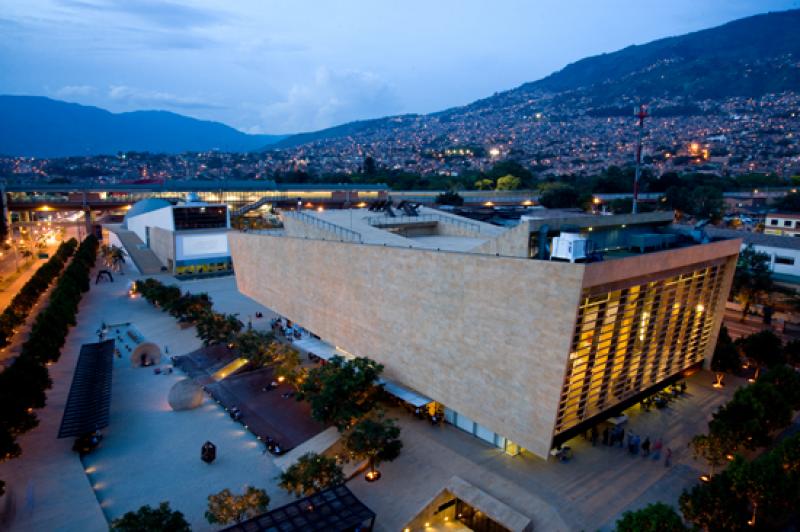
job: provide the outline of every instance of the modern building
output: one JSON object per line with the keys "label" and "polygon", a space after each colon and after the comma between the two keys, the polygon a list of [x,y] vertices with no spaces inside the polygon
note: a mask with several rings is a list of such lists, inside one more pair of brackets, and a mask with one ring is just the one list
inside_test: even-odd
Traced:
{"label": "modern building", "polygon": [[800,214],[788,213],[770,213],[765,216],[764,233],[768,235],[788,236],[795,237],[800,236]]}
{"label": "modern building", "polygon": [[[230,227],[230,221],[227,205],[201,202],[190,196],[190,201],[174,205],[165,199],[153,198],[142,200],[134,204],[126,214],[121,228],[134,233],[138,238],[158,259],[167,270],[179,277],[230,273],[233,269],[226,235]],[[127,250],[133,255],[136,250]]]}
{"label": "modern building", "polygon": [[671,213],[605,216],[535,210],[515,227],[507,229],[422,207],[418,212],[387,209],[377,212],[365,209],[283,212],[283,234],[228,233],[239,290],[296,323],[348,356],[367,356],[383,364],[386,379],[434,402],[429,406],[444,408],[446,421],[514,455],[522,447],[542,457],[559,444],[710,360],[741,243],[738,239],[711,241],[704,233],[674,228]]}
{"label": "modern building", "polygon": [[705,230],[713,238],[737,238],[742,239],[742,248],[748,245],[752,245],[754,250],[765,254],[769,257],[773,279],[779,282],[790,284],[800,284],[800,240],[789,236],[780,236],[752,231],[725,229],[712,227]]}

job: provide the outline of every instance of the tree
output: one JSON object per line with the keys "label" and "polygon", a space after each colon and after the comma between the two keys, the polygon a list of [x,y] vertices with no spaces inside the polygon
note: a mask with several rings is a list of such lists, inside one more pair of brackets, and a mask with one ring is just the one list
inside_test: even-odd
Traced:
{"label": "tree", "polygon": [[560,182],[548,183],[540,186],[539,193],[539,203],[547,208],[571,208],[580,206],[580,193],[575,187]]}
{"label": "tree", "polygon": [[521,179],[513,175],[508,174],[497,179],[496,186],[497,191],[507,190],[515,190],[519,188],[521,184]]}
{"label": "tree", "polygon": [[274,373],[277,378],[286,382],[298,391],[305,378],[306,373],[302,365],[299,353],[291,347],[274,341],[270,349],[274,367]]}
{"label": "tree", "polygon": [[298,392],[297,399],[309,401],[313,418],[322,423],[335,425],[342,432],[373,409],[378,389],[375,384],[384,367],[367,357],[359,357],[349,360],[339,356],[334,356],[323,365],[309,371]]}
{"label": "tree", "polygon": [[722,191],[716,187],[706,186],[698,186],[692,192],[692,207],[691,214],[700,219],[707,219],[713,221],[717,221],[722,218],[724,211],[724,204]]}
{"label": "tree", "polygon": [[484,178],[477,180],[474,184],[475,188],[479,190],[490,190],[494,187],[494,183],[491,179]]}
{"label": "tree", "polygon": [[790,340],[784,347],[784,353],[788,363],[792,364],[794,366],[800,366],[800,340]]}
{"label": "tree", "polygon": [[732,483],[729,476],[724,472],[711,478],[709,482],[694,486],[691,490],[683,492],[679,499],[679,505],[684,518],[688,522],[708,531],[727,531],[744,530],[749,516],[747,510],[747,501],[734,494]]}
{"label": "tree", "polygon": [[238,334],[234,341],[235,346],[238,350],[240,356],[246,359],[255,367],[262,367],[272,363],[272,356],[269,349],[274,342],[274,335],[270,332],[264,332],[253,329],[249,329]]}
{"label": "tree", "polygon": [[737,344],[747,358],[757,365],[759,370],[764,367],[769,368],[777,366],[785,363],[785,358],[782,343],[779,337],[769,330],[764,330],[739,339],[737,340]]}
{"label": "tree", "polygon": [[660,502],[658,503],[652,503],[641,509],[636,511],[626,511],[616,523],[615,528],[615,532],[682,532],[690,530],[683,523],[681,518],[672,506]]}
{"label": "tree", "polygon": [[377,173],[377,169],[375,161],[372,156],[366,156],[364,160],[364,167],[363,171],[366,176],[373,176]]}
{"label": "tree", "polygon": [[291,466],[279,476],[279,487],[297,496],[307,496],[327,488],[344,483],[344,475],[341,468],[337,463],[335,459],[310,452],[303,455]]}
{"label": "tree", "polygon": [[206,313],[201,316],[196,325],[197,331],[197,336],[202,339],[205,346],[221,344],[226,344],[232,342],[236,335],[243,327],[243,323],[238,319],[236,314],[224,314],[211,311]]}
{"label": "tree", "polygon": [[217,493],[208,496],[208,509],[204,514],[209,523],[223,525],[231,523],[238,523],[266,512],[270,503],[270,499],[265,490],[247,486],[243,495],[235,495],[227,488]]}
{"label": "tree", "polygon": [[435,203],[441,205],[459,206],[463,205],[464,201],[462,196],[453,190],[448,190],[448,191],[438,194],[435,200]]}
{"label": "tree", "polygon": [[768,254],[757,251],[749,244],[740,252],[733,280],[732,292],[743,306],[741,321],[745,319],[752,305],[762,299],[764,295],[770,291],[773,285],[770,268],[770,258]]}
{"label": "tree", "polygon": [[358,459],[367,459],[370,472],[374,473],[376,467],[383,461],[391,461],[398,457],[403,445],[399,438],[400,430],[394,419],[385,419],[382,414],[371,418],[365,418],[355,424],[345,439],[344,446],[350,453]]}
{"label": "tree", "polygon": [[715,348],[711,364],[712,370],[718,373],[733,372],[737,371],[741,365],[741,358],[738,349],[728,333],[727,327],[723,325],[721,327]]}
{"label": "tree", "polygon": [[711,435],[697,435],[690,440],[689,445],[692,449],[695,458],[702,458],[706,460],[710,467],[710,477],[714,476],[716,468],[724,464],[728,453],[727,445],[717,436],[712,433]]}
{"label": "tree", "polygon": [[795,213],[800,212],[800,193],[795,192],[791,192],[776,200],[775,206],[778,212],[791,213]]}
{"label": "tree", "polygon": [[113,521],[111,525],[111,530],[118,532],[140,532],[144,531],[153,532],[190,532],[191,528],[181,512],[171,510],[168,502],[162,502],[155,510],[148,505],[144,505],[134,512],[128,512],[120,518]]}

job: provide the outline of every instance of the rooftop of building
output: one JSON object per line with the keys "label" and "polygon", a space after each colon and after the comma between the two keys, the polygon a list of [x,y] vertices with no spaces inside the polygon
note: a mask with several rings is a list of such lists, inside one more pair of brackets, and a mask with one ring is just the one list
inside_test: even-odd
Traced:
{"label": "rooftop of building", "polygon": [[766,218],[771,218],[792,219],[796,219],[794,220],[800,219],[800,213],[785,213],[775,212],[766,214]]}
{"label": "rooftop of building", "polygon": [[[800,251],[800,238],[789,236],[783,236],[766,234],[758,232],[742,230],[729,229],[713,227],[709,227],[705,230],[713,239],[726,239],[741,238],[745,244],[750,244],[759,246]],[[674,226],[679,227],[687,228],[690,226]]]}
{"label": "rooftop of building", "polygon": [[318,220],[320,229],[342,228],[350,232],[353,239],[362,243],[406,247],[466,252],[503,233],[505,228],[469,219],[427,207],[417,207],[415,215],[411,215],[400,209],[389,211],[372,211],[366,208],[354,209],[307,210],[298,212],[290,211],[287,214],[313,224]]}

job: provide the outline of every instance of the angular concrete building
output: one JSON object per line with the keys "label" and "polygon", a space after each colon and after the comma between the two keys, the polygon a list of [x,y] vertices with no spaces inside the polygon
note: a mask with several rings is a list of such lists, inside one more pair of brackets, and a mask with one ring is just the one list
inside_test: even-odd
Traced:
{"label": "angular concrete building", "polygon": [[544,457],[554,445],[628,406],[710,359],[738,255],[740,240],[709,241],[701,232],[681,232],[672,226],[672,213],[604,216],[537,210],[510,230],[431,209],[422,209],[414,215],[356,209],[318,212],[284,212],[285,230],[274,234],[229,233],[229,240],[239,290],[306,329],[344,354],[374,358],[385,366],[384,374],[392,386],[422,395],[444,408],[446,421],[512,454],[523,448]]}

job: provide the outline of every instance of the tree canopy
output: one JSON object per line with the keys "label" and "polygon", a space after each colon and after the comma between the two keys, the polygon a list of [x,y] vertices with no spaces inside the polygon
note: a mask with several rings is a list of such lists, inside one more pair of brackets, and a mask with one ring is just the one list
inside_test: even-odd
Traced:
{"label": "tree canopy", "polygon": [[310,452],[303,455],[291,466],[279,476],[279,487],[297,496],[307,496],[324,489],[344,483],[344,475],[341,468],[337,463],[335,459]]}
{"label": "tree canopy", "polygon": [[365,418],[358,422],[347,435],[344,443],[345,447],[351,454],[360,459],[366,459],[372,472],[382,461],[391,461],[398,457],[403,445],[399,438],[400,430],[395,420],[384,418],[381,414],[370,418]]}
{"label": "tree canopy", "polygon": [[384,367],[369,358],[359,357],[349,360],[339,356],[334,356],[323,365],[310,370],[302,384],[297,395],[298,400],[305,400],[310,403],[312,416],[322,423],[335,425],[341,432],[373,409],[377,396],[378,388],[375,383]]}
{"label": "tree canopy", "polygon": [[616,523],[615,528],[615,532],[688,532],[689,529],[684,525],[681,518],[673,507],[663,503],[652,503],[641,509],[634,511],[626,511]]}
{"label": "tree canopy", "polygon": [[170,506],[168,502],[163,502],[155,509],[146,504],[135,511],[128,512],[121,517],[113,521],[111,525],[111,530],[115,532],[140,532],[144,531],[153,532],[190,532],[191,528],[181,512],[171,510]]}
{"label": "tree canopy", "polygon": [[240,495],[234,494],[227,488],[216,494],[208,495],[208,509],[204,514],[209,523],[223,525],[233,523],[238,523],[266,512],[270,503],[270,499],[265,490],[247,486],[244,493]]}

